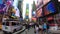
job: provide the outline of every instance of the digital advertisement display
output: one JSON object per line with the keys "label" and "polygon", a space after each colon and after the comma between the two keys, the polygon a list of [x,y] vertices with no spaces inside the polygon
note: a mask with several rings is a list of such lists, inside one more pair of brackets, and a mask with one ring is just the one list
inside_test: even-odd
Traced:
{"label": "digital advertisement display", "polygon": [[29,4],[26,4],[26,19],[30,18],[29,17]]}
{"label": "digital advertisement display", "polygon": [[37,17],[41,17],[42,15],[42,8],[40,8],[37,12]]}
{"label": "digital advertisement display", "polygon": [[36,22],[37,19],[33,17],[32,16],[32,21]]}
{"label": "digital advertisement display", "polygon": [[44,15],[47,15],[51,13],[55,13],[56,11],[56,10],[55,6],[53,2],[51,2],[49,3],[43,7],[44,13]]}
{"label": "digital advertisement display", "polygon": [[4,4],[0,4],[0,14],[4,14],[5,10],[3,10],[5,6]]}
{"label": "digital advertisement display", "polygon": [[3,4],[3,0],[0,0],[0,4]]}
{"label": "digital advertisement display", "polygon": [[34,11],[32,11],[32,17],[35,17],[36,16],[36,12]]}

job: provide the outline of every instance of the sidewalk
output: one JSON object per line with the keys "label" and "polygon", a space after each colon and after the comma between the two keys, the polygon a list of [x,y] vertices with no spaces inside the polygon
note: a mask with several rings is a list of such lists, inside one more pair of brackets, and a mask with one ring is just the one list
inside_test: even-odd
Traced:
{"label": "sidewalk", "polygon": [[60,30],[52,30],[49,32],[54,33],[60,33]]}

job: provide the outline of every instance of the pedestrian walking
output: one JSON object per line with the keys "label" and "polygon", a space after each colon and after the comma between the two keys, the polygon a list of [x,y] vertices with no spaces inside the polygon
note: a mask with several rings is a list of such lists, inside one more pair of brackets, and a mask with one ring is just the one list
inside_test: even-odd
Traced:
{"label": "pedestrian walking", "polygon": [[39,24],[39,34],[40,34],[44,33],[42,32],[43,30],[41,29],[43,29],[41,24]]}
{"label": "pedestrian walking", "polygon": [[48,22],[47,24],[47,34],[49,33],[49,27],[50,29]]}
{"label": "pedestrian walking", "polygon": [[47,34],[47,24],[45,22],[43,25],[43,34]]}
{"label": "pedestrian walking", "polygon": [[35,28],[36,33],[34,34],[39,34],[39,30],[38,32],[39,28],[39,25],[37,24],[36,23]]}
{"label": "pedestrian walking", "polygon": [[28,26],[26,22],[25,25],[26,32],[25,30],[26,34],[27,34],[28,30]]}
{"label": "pedestrian walking", "polygon": [[32,23],[29,23],[31,29],[32,26]]}

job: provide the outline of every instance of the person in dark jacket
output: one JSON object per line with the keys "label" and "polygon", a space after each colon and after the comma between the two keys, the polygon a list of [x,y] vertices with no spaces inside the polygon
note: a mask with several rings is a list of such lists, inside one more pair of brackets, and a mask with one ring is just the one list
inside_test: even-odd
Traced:
{"label": "person in dark jacket", "polygon": [[34,31],[36,34],[36,28],[40,26],[36,23],[34,23],[34,27],[35,31]]}
{"label": "person in dark jacket", "polygon": [[49,28],[50,28],[48,23],[47,26],[47,33],[49,33]]}

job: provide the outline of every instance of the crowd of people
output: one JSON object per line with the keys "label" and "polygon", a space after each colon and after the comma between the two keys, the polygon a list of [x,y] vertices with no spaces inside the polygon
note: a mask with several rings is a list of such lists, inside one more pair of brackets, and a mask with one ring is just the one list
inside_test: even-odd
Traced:
{"label": "crowd of people", "polygon": [[45,23],[41,24],[43,25],[36,23],[27,23],[25,24],[24,24],[27,30],[29,31],[30,28],[34,28],[34,33],[37,34],[46,34],[44,33],[48,34],[49,32],[49,24]]}

